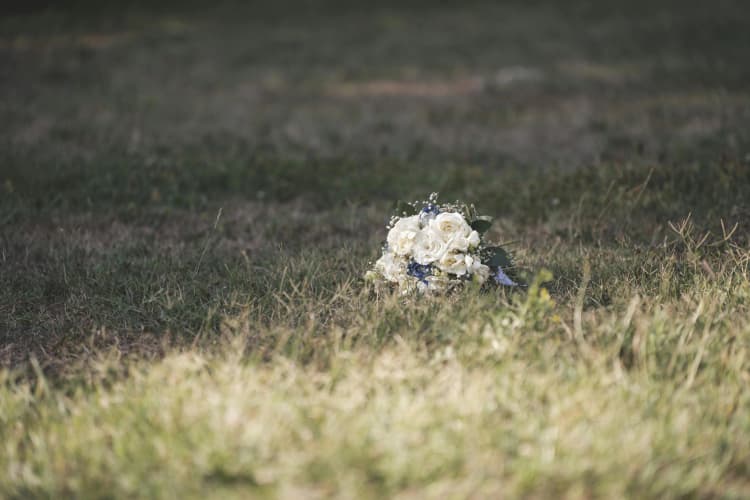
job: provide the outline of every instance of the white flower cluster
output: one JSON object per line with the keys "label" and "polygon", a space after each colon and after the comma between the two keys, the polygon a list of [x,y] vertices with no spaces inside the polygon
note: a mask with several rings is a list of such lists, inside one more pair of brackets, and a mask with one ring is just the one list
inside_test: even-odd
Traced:
{"label": "white flower cluster", "polygon": [[379,281],[396,284],[404,294],[414,290],[422,292],[442,292],[454,285],[470,279],[483,284],[490,276],[491,270],[489,266],[484,264],[481,257],[482,242],[479,232],[473,229],[463,214],[453,207],[439,207],[433,203],[427,203],[417,215],[394,219],[387,236],[387,241],[383,254],[366,277]]}

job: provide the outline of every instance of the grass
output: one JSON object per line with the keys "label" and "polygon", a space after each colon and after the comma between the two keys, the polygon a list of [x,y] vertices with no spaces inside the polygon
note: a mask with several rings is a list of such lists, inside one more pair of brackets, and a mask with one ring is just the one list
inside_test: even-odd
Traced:
{"label": "grass", "polygon": [[[747,87],[747,8],[740,2],[718,2],[711,12],[684,2],[577,3],[562,6],[549,2],[434,7],[385,5],[365,11],[332,2],[317,6],[187,7],[154,10],[135,3],[115,17],[106,5],[68,12],[53,7],[16,13],[0,20],[0,145],[0,497],[239,497],[446,498],[528,497],[743,498],[750,495],[750,224],[750,93]],[[472,202],[497,218],[489,236],[512,247],[526,289],[497,291],[476,290],[428,301],[378,293],[360,279],[379,249],[393,202],[431,193]]]}

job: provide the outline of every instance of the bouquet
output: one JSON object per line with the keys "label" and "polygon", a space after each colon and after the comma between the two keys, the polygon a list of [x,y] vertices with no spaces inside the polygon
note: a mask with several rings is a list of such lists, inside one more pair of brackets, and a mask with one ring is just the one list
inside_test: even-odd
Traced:
{"label": "bouquet", "polygon": [[387,227],[389,233],[381,256],[364,277],[376,283],[397,286],[401,293],[406,294],[415,291],[421,293],[443,293],[470,281],[482,284],[489,281],[502,286],[518,286],[504,271],[512,265],[508,254],[502,247],[488,245],[483,239],[483,234],[491,227],[492,217],[478,215],[473,205],[469,206],[459,203],[437,204],[437,194],[433,193],[426,202],[400,203],[397,212]]}

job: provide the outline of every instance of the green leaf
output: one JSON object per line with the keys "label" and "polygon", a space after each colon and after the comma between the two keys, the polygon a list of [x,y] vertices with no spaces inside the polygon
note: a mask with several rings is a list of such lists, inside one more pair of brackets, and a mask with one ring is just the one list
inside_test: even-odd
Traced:
{"label": "green leaf", "polygon": [[399,200],[396,204],[396,208],[395,208],[397,216],[407,216],[416,215],[418,212],[416,207],[409,203]]}
{"label": "green leaf", "polygon": [[484,234],[490,228],[492,224],[492,218],[488,216],[479,216],[473,220],[470,225],[473,229],[477,231],[480,235]]}
{"label": "green leaf", "polygon": [[511,267],[512,265],[510,257],[507,251],[500,247],[489,247],[485,249],[486,255],[486,259],[483,263],[491,267],[499,267],[505,269]]}

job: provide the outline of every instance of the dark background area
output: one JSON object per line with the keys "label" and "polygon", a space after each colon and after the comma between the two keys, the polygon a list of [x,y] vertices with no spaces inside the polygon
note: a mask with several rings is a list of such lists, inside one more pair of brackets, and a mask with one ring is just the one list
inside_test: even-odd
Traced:
{"label": "dark background area", "polygon": [[[362,275],[362,265],[375,255],[392,202],[440,192],[444,199],[470,199],[531,249],[584,244],[605,248],[634,260],[666,236],[667,222],[691,215],[697,225],[717,231],[721,220],[742,225],[735,238],[746,238],[750,176],[750,9],[745,1],[685,2],[606,1],[555,2],[211,2],[94,2],[6,4],[0,23],[0,323],[4,360],[21,360],[29,351],[75,345],[101,325],[112,330],[114,338],[168,330],[190,337],[215,326],[216,318],[244,300],[269,294],[284,263],[314,249],[327,273],[322,288]],[[568,293],[578,271],[577,257],[528,253],[528,268],[545,263],[558,274],[557,292]],[[618,291],[603,279],[596,303],[607,304]]]}

